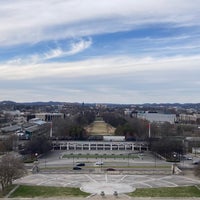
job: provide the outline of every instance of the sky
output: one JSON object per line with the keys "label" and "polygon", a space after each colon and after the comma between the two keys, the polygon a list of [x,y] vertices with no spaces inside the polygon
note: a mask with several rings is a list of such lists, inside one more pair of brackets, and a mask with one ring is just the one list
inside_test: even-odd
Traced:
{"label": "sky", "polygon": [[36,0],[32,1],[22,0],[0,0],[0,101],[9,100],[20,102],[51,101],[98,103],[136,104],[149,103],[200,103],[200,0],[103,0],[99,1],[89,0]]}

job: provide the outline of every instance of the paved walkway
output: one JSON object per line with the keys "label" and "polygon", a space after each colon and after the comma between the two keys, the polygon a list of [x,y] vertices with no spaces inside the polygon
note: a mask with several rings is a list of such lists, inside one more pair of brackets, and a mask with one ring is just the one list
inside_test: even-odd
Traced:
{"label": "paved walkway", "polygon": [[99,195],[95,195],[95,196],[83,198],[79,198],[69,197],[65,198],[61,197],[47,198],[4,198],[4,200],[37,200],[35,199],[40,200],[71,200],[102,200],[133,200],[176,200],[174,199],[183,200],[200,200],[200,198],[163,198],[155,197],[157,198],[149,197],[145,198],[141,197],[136,197],[132,198],[128,196],[124,195],[120,195],[117,197],[111,196],[113,195],[102,197]]}
{"label": "paved walkway", "polygon": [[[95,189],[95,185],[100,184],[110,184],[109,188],[117,184],[126,185],[130,186],[133,188],[147,188],[166,187],[187,186],[200,184],[200,180],[190,176],[174,175],[165,175],[167,176],[159,175],[120,175],[100,174],[31,174],[15,181],[14,183],[18,184],[37,185],[51,186],[70,187],[74,187],[83,188],[86,184],[91,184],[91,188],[93,188],[94,193],[96,193]],[[122,189],[121,193],[123,193]]]}
{"label": "paved walkway", "polygon": [[[13,183],[17,184],[36,185],[50,186],[71,187],[78,187],[83,191],[91,193],[91,196],[87,197],[87,199],[97,200],[102,198],[111,200],[116,198],[123,200],[127,199],[138,200],[149,200],[153,199],[160,200],[171,200],[175,198],[132,198],[124,194],[135,190],[135,188],[145,188],[168,187],[184,186],[195,185],[200,184],[200,180],[197,179],[193,176],[171,175],[166,176],[156,175],[121,175],[99,174],[31,174],[27,176],[17,180]],[[86,199],[84,198],[71,198],[67,197],[66,199],[71,200],[75,200]],[[197,199],[200,200],[200,198],[185,198],[188,200],[193,200]],[[105,194],[105,198],[100,195],[103,190]],[[117,197],[113,195],[116,190],[118,194]],[[182,197],[178,199],[183,199]]]}

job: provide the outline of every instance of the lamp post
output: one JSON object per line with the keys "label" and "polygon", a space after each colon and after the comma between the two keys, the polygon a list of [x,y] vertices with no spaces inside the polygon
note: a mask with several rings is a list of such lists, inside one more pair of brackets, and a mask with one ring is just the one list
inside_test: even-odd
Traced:
{"label": "lamp post", "polygon": [[102,163],[103,165],[102,159],[103,155],[101,155],[101,164],[100,162],[101,166],[101,173],[102,171]]}
{"label": "lamp post", "polygon": [[35,153],[35,159],[38,160],[38,153]]}
{"label": "lamp post", "polygon": [[176,153],[173,153],[174,163],[173,162],[172,174],[176,173],[175,172],[175,168],[176,158],[177,157]]}
{"label": "lamp post", "polygon": [[73,165],[74,168],[74,154],[72,153]]}
{"label": "lamp post", "polygon": [[128,167],[130,164],[129,160],[130,158],[130,153],[128,153]]}

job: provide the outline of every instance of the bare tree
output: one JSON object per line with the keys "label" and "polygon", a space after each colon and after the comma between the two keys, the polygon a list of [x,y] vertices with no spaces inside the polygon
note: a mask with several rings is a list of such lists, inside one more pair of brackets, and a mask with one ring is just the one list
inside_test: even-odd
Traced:
{"label": "bare tree", "polygon": [[25,174],[25,168],[23,162],[18,158],[10,154],[5,154],[0,161],[0,182],[2,190],[3,191],[8,186],[12,184],[13,180],[18,178]]}

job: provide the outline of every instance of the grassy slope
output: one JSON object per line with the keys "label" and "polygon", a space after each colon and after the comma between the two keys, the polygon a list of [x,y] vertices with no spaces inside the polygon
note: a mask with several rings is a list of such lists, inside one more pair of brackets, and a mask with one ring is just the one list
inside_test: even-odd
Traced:
{"label": "grassy slope", "polygon": [[18,197],[28,198],[41,197],[46,197],[67,196],[76,196],[85,197],[89,195],[88,193],[82,192],[79,188],[61,187],[56,187],[38,186],[30,186],[22,185],[9,197],[13,198]]}
{"label": "grassy slope", "polygon": [[156,188],[140,189],[136,189],[136,191],[132,193],[130,193],[130,196],[135,197],[200,197],[200,191],[197,187],[193,186],[189,186],[187,187],[176,187],[168,188]]}
{"label": "grassy slope", "polygon": [[[18,188],[10,197],[12,198],[19,197],[27,198],[42,197],[54,197],[58,196],[63,197],[69,196],[80,197],[85,197],[89,196],[89,194],[81,191],[80,190],[79,188],[61,187],[57,187],[37,186],[27,186],[23,185]],[[200,197],[200,191],[197,187],[193,186],[189,186],[187,187],[182,187],[162,188],[152,188],[140,189],[136,189],[136,191],[129,194],[130,196],[135,197],[185,197],[183,198],[192,197]]]}

